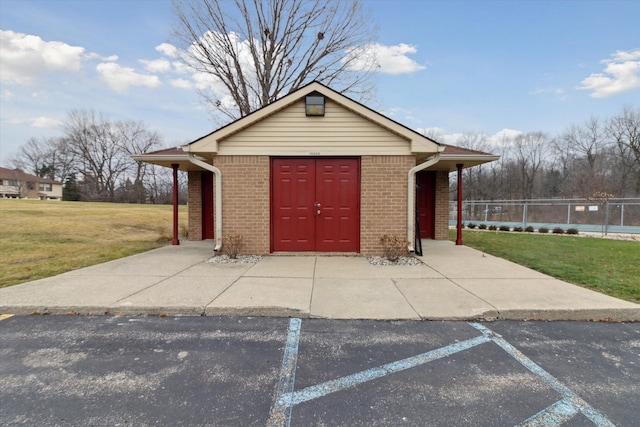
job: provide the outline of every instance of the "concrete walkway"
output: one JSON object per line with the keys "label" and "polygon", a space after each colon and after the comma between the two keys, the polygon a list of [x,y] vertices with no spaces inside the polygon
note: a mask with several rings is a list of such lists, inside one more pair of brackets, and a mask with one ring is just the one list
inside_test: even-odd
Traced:
{"label": "concrete walkway", "polygon": [[0,313],[24,314],[41,313],[188,315],[296,316],[341,319],[410,319],[457,320],[482,319],[610,320],[623,321],[640,320],[640,305],[613,298],[566,283],[502,259],[491,256],[465,246],[455,246],[452,242],[427,240],[423,245],[423,266],[373,266],[362,256],[268,256],[254,264],[224,264],[206,262],[212,255],[212,242],[187,242],[40,280],[0,289]]}

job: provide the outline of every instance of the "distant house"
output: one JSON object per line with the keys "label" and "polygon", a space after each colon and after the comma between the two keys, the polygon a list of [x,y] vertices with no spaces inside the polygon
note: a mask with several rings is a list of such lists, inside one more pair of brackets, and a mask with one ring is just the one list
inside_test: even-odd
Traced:
{"label": "distant house", "polygon": [[[223,236],[243,235],[245,253],[262,254],[278,252],[326,252],[377,255],[381,253],[380,237],[385,234],[406,237],[411,251],[419,238],[449,239],[449,172],[496,160],[498,156],[438,143],[317,82],[313,82],[248,115],[182,147],[131,156],[136,160],[173,168],[175,177],[178,170],[188,171],[188,222],[190,240],[216,239],[215,251],[220,249]],[[177,223],[174,219],[174,244],[178,244]]]}
{"label": "distant house", "polygon": [[0,198],[30,199],[37,200],[62,200],[62,184],[54,180],[40,177],[26,173],[19,169],[11,169],[0,167]]}

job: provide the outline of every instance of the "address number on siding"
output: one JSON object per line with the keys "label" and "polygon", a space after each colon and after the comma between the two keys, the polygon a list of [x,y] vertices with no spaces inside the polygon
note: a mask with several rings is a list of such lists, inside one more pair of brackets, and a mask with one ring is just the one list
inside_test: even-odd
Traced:
{"label": "address number on siding", "polygon": [[314,156],[319,156],[320,154],[320,152],[310,152],[309,155]]}

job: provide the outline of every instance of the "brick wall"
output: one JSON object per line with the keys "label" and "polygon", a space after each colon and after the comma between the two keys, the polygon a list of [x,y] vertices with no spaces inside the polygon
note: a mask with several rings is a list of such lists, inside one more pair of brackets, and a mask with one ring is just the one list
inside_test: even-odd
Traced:
{"label": "brick wall", "polygon": [[361,254],[366,255],[382,255],[382,249],[379,240],[382,235],[386,234],[406,237],[407,231],[407,171],[415,165],[415,156],[362,156],[361,161]]}
{"label": "brick wall", "polygon": [[[270,253],[270,161],[268,156],[215,156],[213,164],[221,170],[223,183],[223,235],[242,234],[245,242],[243,253],[264,255]],[[378,239],[384,234],[407,236],[407,171],[416,164],[414,156],[361,156],[361,226],[360,241],[361,255],[381,255],[382,249]],[[202,217],[200,172],[189,172],[188,200],[189,204],[189,240],[202,240]],[[436,175],[436,200],[435,239],[448,239],[448,222],[449,176],[447,171],[438,171]]]}
{"label": "brick wall", "polygon": [[449,171],[436,171],[436,177],[435,202],[436,206],[435,219],[435,234],[434,238],[437,240],[446,240],[450,237],[448,233],[449,227]]}
{"label": "brick wall", "polygon": [[201,175],[201,171],[188,171],[188,236],[189,240],[202,240],[203,236],[202,231],[202,198]]}
{"label": "brick wall", "polygon": [[245,247],[241,253],[262,255],[270,253],[270,161],[268,156],[215,156],[213,164],[220,169],[222,174],[223,190],[223,236],[242,234]]}

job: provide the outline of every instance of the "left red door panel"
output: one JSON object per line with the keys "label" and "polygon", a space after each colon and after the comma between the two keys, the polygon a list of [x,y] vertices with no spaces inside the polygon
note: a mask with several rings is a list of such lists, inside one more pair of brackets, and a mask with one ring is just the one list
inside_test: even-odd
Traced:
{"label": "left red door panel", "polygon": [[315,176],[315,159],[272,159],[272,175],[273,251],[315,251],[315,220],[314,216]]}

